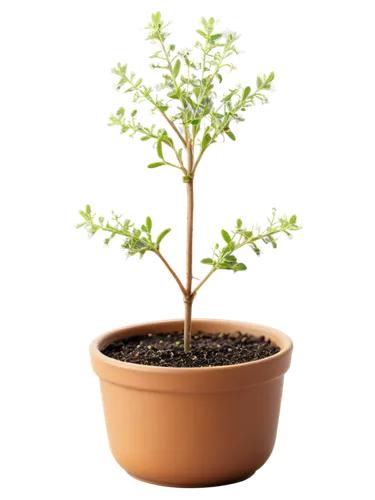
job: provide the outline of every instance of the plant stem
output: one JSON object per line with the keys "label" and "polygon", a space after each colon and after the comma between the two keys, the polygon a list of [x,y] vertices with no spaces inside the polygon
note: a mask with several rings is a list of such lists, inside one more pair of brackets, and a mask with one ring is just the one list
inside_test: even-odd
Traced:
{"label": "plant stem", "polygon": [[168,263],[163,256],[158,250],[154,250],[154,252],[162,261],[165,265],[176,281],[182,292],[184,296],[184,299],[186,296],[186,290],[182,283],[176,274]]}
{"label": "plant stem", "polygon": [[[193,179],[192,179],[186,184],[187,192],[187,232],[186,255],[186,295],[184,299],[185,305],[184,336],[184,348],[186,353],[191,350],[190,340],[191,338],[191,327],[192,309],[193,297],[191,293],[192,289],[192,280],[193,276],[192,267],[193,241],[193,224],[194,202]],[[188,175],[192,174],[194,160],[193,155],[193,149],[192,140],[188,128],[186,128],[187,155],[188,165]]]}
{"label": "plant stem", "polygon": [[187,352],[191,351],[191,329],[192,307],[192,298],[190,297],[184,299],[185,305],[185,311],[184,332],[184,351]]}

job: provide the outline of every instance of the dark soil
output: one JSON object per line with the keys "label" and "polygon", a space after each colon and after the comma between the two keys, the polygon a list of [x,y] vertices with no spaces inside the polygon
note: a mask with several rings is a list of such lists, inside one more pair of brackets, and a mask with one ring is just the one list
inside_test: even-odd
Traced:
{"label": "dark soil", "polygon": [[239,364],[263,359],[278,353],[280,348],[264,337],[246,335],[239,332],[234,333],[206,334],[200,332],[192,337],[191,345],[192,349],[189,353],[184,353],[183,340],[183,335],[177,332],[170,334],[149,334],[145,336],[134,336],[114,342],[105,348],[102,353],[114,359],[125,362],[146,365],[169,367],[202,367],[219,366]]}

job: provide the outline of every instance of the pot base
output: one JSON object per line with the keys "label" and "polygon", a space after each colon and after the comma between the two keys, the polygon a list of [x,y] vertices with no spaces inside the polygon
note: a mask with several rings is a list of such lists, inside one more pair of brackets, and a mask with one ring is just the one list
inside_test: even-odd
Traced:
{"label": "pot base", "polygon": [[145,483],[160,486],[175,488],[197,488],[216,487],[221,486],[238,483],[244,481],[248,479],[254,475],[256,471],[238,478],[234,478],[233,480],[229,480],[222,482],[217,482],[210,484],[203,483],[189,484],[167,483],[148,480],[144,478],[138,477],[132,474],[128,473],[132,478]]}

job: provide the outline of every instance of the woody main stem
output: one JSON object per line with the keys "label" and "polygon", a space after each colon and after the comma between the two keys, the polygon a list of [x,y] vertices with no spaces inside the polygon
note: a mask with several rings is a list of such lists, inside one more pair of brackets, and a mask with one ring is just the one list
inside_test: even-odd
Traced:
{"label": "woody main stem", "polygon": [[[191,337],[192,309],[193,298],[192,293],[192,280],[193,276],[192,271],[193,241],[193,225],[194,203],[194,189],[193,178],[186,184],[187,192],[187,228],[186,251],[186,294],[184,298],[185,308],[184,331],[184,348],[185,352],[190,351],[191,347],[190,343]],[[188,175],[192,173],[194,160],[193,155],[193,147],[190,135],[187,129],[186,134],[188,165]]]}

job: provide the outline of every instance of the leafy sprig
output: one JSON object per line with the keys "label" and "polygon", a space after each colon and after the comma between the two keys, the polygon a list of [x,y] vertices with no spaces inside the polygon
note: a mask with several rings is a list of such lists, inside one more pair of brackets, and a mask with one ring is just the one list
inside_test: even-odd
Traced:
{"label": "leafy sprig", "polygon": [[272,248],[277,248],[277,241],[276,234],[285,233],[289,239],[293,238],[292,232],[303,228],[295,222],[297,221],[297,215],[293,215],[289,219],[286,215],[276,218],[276,209],[273,209],[272,218],[267,220],[269,224],[266,229],[262,231],[259,225],[248,227],[244,227],[241,219],[237,219],[235,229],[230,233],[223,229],[220,234],[226,244],[222,247],[217,243],[214,244],[212,257],[202,259],[201,264],[211,265],[211,270],[196,288],[193,292],[194,296],[199,289],[215,271],[220,269],[233,271],[234,273],[247,270],[246,264],[238,262],[234,252],[247,245],[259,258],[262,252],[259,243],[271,244]]}
{"label": "leafy sprig", "polygon": [[[228,59],[243,52],[234,44],[242,36],[233,31],[227,30],[221,32],[216,30],[218,22],[212,17],[207,20],[202,17],[200,22],[203,28],[196,31],[204,40],[204,45],[198,40],[193,47],[200,52],[200,60],[193,59],[194,49],[183,48],[177,51],[174,44],[166,45],[166,40],[170,36],[169,27],[172,23],[162,21],[160,12],[151,15],[151,20],[145,28],[148,32],[147,38],[151,43],[159,45],[158,49],[150,58],[156,61],[150,64],[150,68],[162,70],[163,81],[155,86],[157,92],[167,91],[166,99],[153,96],[151,87],[144,84],[142,78],[136,79],[134,71],[127,75],[127,65],[118,64],[117,68],[112,68],[112,72],[121,77],[115,88],[120,91],[126,85],[125,92],[134,92],[133,103],[148,101],[152,104],[152,112],[160,111],[180,138],[185,149],[187,145],[186,135],[191,135],[193,149],[200,145],[200,150],[195,164],[191,172],[184,172],[184,182],[189,182],[194,176],[197,167],[203,154],[208,147],[217,142],[218,136],[228,137],[232,140],[237,140],[231,128],[232,122],[239,123],[245,120],[242,113],[257,103],[266,104],[268,100],[263,91],[274,91],[274,73],[258,75],[256,89],[253,93],[249,85],[244,87],[240,84],[226,92],[216,106],[217,94],[214,82],[222,83],[223,79],[222,71],[225,67],[230,72],[238,68]],[[152,130],[133,123],[133,120],[125,121],[119,118],[117,111],[116,116],[111,115],[109,125],[120,125],[122,134],[132,129],[130,136],[134,137],[137,132],[141,132],[143,142],[153,137]],[[182,152],[178,154],[176,147],[174,149],[179,169],[184,170]],[[161,158],[164,162],[153,162],[151,167],[166,165],[177,166]],[[174,102],[177,110],[168,117],[166,113],[171,111]],[[186,132],[184,137],[175,122]],[[184,74],[183,65],[188,71]]]}
{"label": "leafy sprig", "polygon": [[105,246],[108,246],[111,240],[117,235],[125,237],[120,247],[126,252],[127,256],[139,255],[141,259],[147,251],[158,252],[160,247],[160,243],[171,230],[170,228],[166,229],[159,234],[154,242],[151,235],[152,225],[152,221],[150,217],[146,218],[145,224],[142,224],[140,228],[136,228],[134,223],[131,223],[130,219],[125,219],[121,222],[122,215],[116,215],[113,211],[111,222],[105,220],[101,215],[96,223],[95,218],[96,214],[92,213],[90,205],[86,205],[85,211],[78,211],[85,221],[76,225],[77,229],[84,227],[90,239],[100,230],[110,233],[110,236],[104,239]]}

